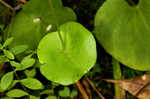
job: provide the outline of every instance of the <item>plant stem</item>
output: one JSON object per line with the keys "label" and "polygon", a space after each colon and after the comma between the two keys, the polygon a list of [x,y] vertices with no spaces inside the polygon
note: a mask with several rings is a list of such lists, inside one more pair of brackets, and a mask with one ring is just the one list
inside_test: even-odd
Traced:
{"label": "plant stem", "polygon": [[[58,35],[62,46],[63,50],[65,50],[65,44],[63,40],[63,38],[60,32],[59,27],[59,23],[58,25],[59,22],[56,23]],[[54,9],[55,9],[53,5],[53,3],[54,5],[53,0],[51,0],[49,1],[50,5],[50,6],[54,15],[57,16]],[[60,3],[60,2],[59,1],[59,3]]]}
{"label": "plant stem", "polygon": [[[121,80],[122,78],[122,76],[119,62],[117,60],[113,59],[112,63],[113,67],[113,76],[115,80]],[[120,87],[116,85],[114,85],[115,89],[115,99],[122,99],[122,92]]]}

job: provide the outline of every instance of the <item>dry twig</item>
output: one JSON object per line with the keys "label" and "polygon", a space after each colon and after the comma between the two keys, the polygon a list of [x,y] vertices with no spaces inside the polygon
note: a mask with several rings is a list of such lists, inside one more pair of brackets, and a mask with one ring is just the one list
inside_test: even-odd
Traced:
{"label": "dry twig", "polygon": [[89,84],[85,78],[82,80],[82,83],[89,97],[89,99],[92,99],[92,95]]}
{"label": "dry twig", "polygon": [[101,99],[105,99],[105,98],[98,90],[90,80],[88,77],[85,77],[88,82],[91,86]]}
{"label": "dry twig", "polygon": [[12,10],[14,10],[14,8],[10,5],[4,1],[2,0],[0,0],[0,3],[7,7],[8,8]]}
{"label": "dry twig", "polygon": [[77,87],[81,94],[82,94],[83,98],[84,99],[89,99],[89,98],[83,87],[80,82],[79,80],[76,84]]}

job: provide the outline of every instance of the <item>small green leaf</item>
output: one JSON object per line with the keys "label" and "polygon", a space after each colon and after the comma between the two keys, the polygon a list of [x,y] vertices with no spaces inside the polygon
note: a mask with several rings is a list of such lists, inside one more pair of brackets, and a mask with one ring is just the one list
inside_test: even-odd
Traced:
{"label": "small green leaf", "polygon": [[67,97],[70,96],[70,89],[67,87],[65,87],[64,90],[60,90],[59,93],[59,95],[63,97]]}
{"label": "small green leaf", "polygon": [[26,87],[30,89],[35,90],[43,89],[44,87],[42,83],[38,80],[34,78],[27,78],[20,81],[20,83]]}
{"label": "small green leaf", "polygon": [[41,99],[38,97],[30,95],[29,98],[30,99]]}
{"label": "small green leaf", "polygon": [[2,77],[0,85],[3,90],[5,90],[10,86],[12,82],[14,77],[13,76],[13,72],[9,72]]}
{"label": "small green leaf", "polygon": [[19,81],[20,80],[13,80],[12,84],[8,87],[8,91],[9,90],[15,86]]}
{"label": "small green leaf", "polygon": [[22,69],[25,69],[33,66],[35,62],[35,59],[32,58],[28,56],[24,58],[21,62],[22,66],[23,65]]}
{"label": "small green leaf", "polygon": [[49,96],[45,99],[57,99],[57,97],[55,96]]}
{"label": "small green leaf", "polygon": [[9,38],[4,42],[3,47],[3,48],[7,46],[13,41],[13,37]]}
{"label": "small green leaf", "polygon": [[78,91],[76,90],[72,90],[71,95],[70,93],[70,97],[74,97],[78,95]]}
{"label": "small green leaf", "polygon": [[22,97],[28,95],[28,93],[22,90],[18,89],[12,89],[14,90],[10,90],[9,93],[8,91],[6,95],[10,97],[16,97],[17,98]]}
{"label": "small green leaf", "polygon": [[11,66],[18,68],[21,68],[23,66],[19,63],[14,61],[10,61]]}
{"label": "small green leaf", "polygon": [[28,46],[26,45],[20,45],[16,46],[12,48],[11,47],[11,52],[15,55],[19,54],[25,51],[26,49],[27,51]]}
{"label": "small green leaf", "polygon": [[41,95],[46,94],[54,94],[54,90],[52,89],[48,89],[43,91],[39,94]]}
{"label": "small green leaf", "polygon": [[15,58],[13,54],[11,54],[13,53],[7,50],[3,50],[5,56],[9,58],[10,59],[14,59]]}
{"label": "small green leaf", "polygon": [[8,62],[10,60],[5,56],[0,56],[0,63],[4,62]]}
{"label": "small green leaf", "polygon": [[33,70],[25,70],[24,72],[27,77],[34,77],[36,74],[36,69],[31,69]]}

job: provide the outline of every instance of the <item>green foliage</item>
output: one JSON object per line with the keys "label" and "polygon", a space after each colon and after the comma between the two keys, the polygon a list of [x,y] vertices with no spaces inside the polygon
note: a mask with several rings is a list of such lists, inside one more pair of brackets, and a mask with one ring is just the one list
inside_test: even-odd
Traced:
{"label": "green foliage", "polygon": [[63,88],[65,89],[59,91],[59,96],[65,97],[69,97],[70,95],[70,89],[67,87]]}
{"label": "green foliage", "polygon": [[24,72],[27,77],[31,77],[31,78],[35,76],[36,74],[36,69],[31,69],[33,70],[25,70]]}
{"label": "green foliage", "polygon": [[[10,46],[12,47],[13,46],[25,44],[29,45],[29,48],[32,49],[36,49],[40,39],[48,32],[55,31],[57,30],[57,27],[64,23],[68,21],[72,21],[76,20],[76,16],[73,11],[69,8],[65,7],[62,6],[61,0],[60,0],[57,2],[54,0],[46,0],[42,3],[41,4],[41,0],[31,0],[24,6],[22,11],[17,14],[14,18],[12,22],[12,31],[11,36],[14,37],[14,41],[13,42]],[[41,7],[40,8],[40,9],[37,8]],[[52,28],[49,28],[50,27]]]}
{"label": "green foliage", "polygon": [[150,28],[149,30],[150,25],[149,21],[150,19],[149,15],[150,11],[147,9],[150,9],[150,1],[146,0],[139,0],[139,3],[135,6],[133,6],[129,5],[127,1],[123,0],[109,0],[104,3],[104,4],[98,11],[95,18],[95,33],[98,40],[102,45],[105,49],[105,50],[122,63],[134,69],[147,71],[150,70],[150,55],[149,57],[150,51],[150,45],[149,47],[150,38],[149,40]]}
{"label": "green foliage", "polygon": [[7,50],[3,50],[5,56],[10,59],[14,59],[15,58],[12,52],[11,52]]}
{"label": "green foliage", "polygon": [[9,72],[5,74],[2,78],[0,84],[0,88],[1,86],[2,90],[6,90],[11,84],[13,80],[14,76],[12,75],[15,73],[11,72]]}
{"label": "green foliage", "polygon": [[78,95],[78,91],[74,89],[74,91],[73,89],[70,95],[71,98],[72,96],[72,98]]}
{"label": "green foliage", "polygon": [[[44,0],[44,3],[40,0],[26,0],[27,2],[21,8],[19,8],[21,0],[2,0],[7,3],[2,5],[0,0],[0,80],[0,99],[43,99],[66,99],[80,98],[80,95],[73,84],[79,80],[85,75],[92,79],[97,89],[103,91],[101,92],[107,96],[105,97],[109,99],[113,97],[120,99],[120,95],[121,91],[119,87],[115,85],[115,96],[114,94],[112,85],[108,83],[103,83],[103,81],[98,79],[114,77],[112,79],[121,79],[122,75],[121,72],[123,72],[123,76],[126,78],[134,77],[138,75],[142,75],[144,72],[135,71],[126,67],[121,67],[120,62],[134,69],[150,71],[150,55],[149,38],[150,28],[149,18],[150,8],[150,2],[147,0],[140,0],[137,2],[139,0],[108,0],[102,5],[105,0],[97,0],[93,1],[83,0],[63,0]],[[94,87],[86,85],[89,82],[84,77],[80,84],[83,85],[84,89],[88,89],[87,94],[91,93],[93,99],[100,99],[90,88]],[[88,29],[94,32],[98,41],[107,52],[115,58],[115,59],[105,53],[105,51],[97,44],[93,35]],[[12,5],[17,10],[9,9]],[[127,94],[127,99],[131,99],[130,95]],[[68,5],[74,9],[69,8],[64,6]],[[97,9],[98,11],[96,17],[95,14]],[[95,17],[95,27],[94,26],[94,15]],[[69,86],[61,86],[63,85],[71,85]],[[74,22],[77,20],[78,15],[78,22]]]}
{"label": "green foliage", "polygon": [[[40,67],[40,70],[43,75],[48,79],[53,81],[64,85],[68,85],[76,82],[86,73],[92,68],[95,63],[96,59],[96,45],[95,40],[90,32],[81,25],[77,23],[73,22],[70,22],[60,26],[58,32],[54,32],[47,35],[41,40],[39,45],[38,47],[38,51],[37,53],[40,61],[43,66]],[[88,47],[87,45],[88,43]]]}
{"label": "green foliage", "polygon": [[4,42],[3,47],[3,48],[8,46],[13,40],[12,36],[11,38],[9,38]]}
{"label": "green foliage", "polygon": [[25,56],[21,62],[21,66],[22,65],[21,69],[18,70],[24,70],[25,69],[33,66],[35,62],[35,59],[30,57],[31,56],[26,56],[26,58]]}
{"label": "green foliage", "polygon": [[7,93],[6,95],[10,97],[16,97],[14,98],[22,97],[27,95],[29,94],[24,91],[19,89],[14,89],[8,92]]}
{"label": "green foliage", "polygon": [[26,49],[27,51],[28,46],[26,45],[19,45],[17,46],[16,46],[10,49],[13,54],[16,55],[17,55],[24,52]]}
{"label": "green foliage", "polygon": [[31,95],[30,94],[29,99],[39,99],[41,98],[37,97]]}
{"label": "green foliage", "polygon": [[26,87],[30,89],[35,90],[43,89],[44,87],[41,82],[34,78],[25,78],[27,79],[20,80],[20,83]]}
{"label": "green foliage", "polygon": [[0,63],[7,62],[10,60],[5,56],[0,56]]}

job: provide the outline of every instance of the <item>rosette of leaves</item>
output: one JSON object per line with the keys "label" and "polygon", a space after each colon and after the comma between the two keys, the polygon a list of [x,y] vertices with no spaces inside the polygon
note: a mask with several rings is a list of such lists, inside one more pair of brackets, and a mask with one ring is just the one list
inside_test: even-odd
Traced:
{"label": "rosette of leaves", "polygon": [[36,48],[41,38],[48,32],[56,31],[56,28],[62,24],[69,21],[73,21],[76,20],[76,16],[72,9],[63,6],[61,0],[43,0],[45,1],[37,0],[31,0],[24,5],[22,10],[18,13],[16,15],[12,20],[11,24],[11,36],[14,37],[14,41],[13,42],[10,46],[11,47],[16,45],[20,45],[25,44],[29,45],[29,48],[34,49]]}
{"label": "rosette of leaves", "polygon": [[[141,70],[150,70],[150,38],[149,40],[150,34],[150,1],[148,0],[107,0],[103,5],[98,11],[95,18],[95,33],[98,40],[108,53],[110,54],[122,63],[134,69]],[[134,2],[134,1],[138,1],[139,2]]]}
{"label": "rosette of leaves", "polygon": [[57,32],[53,32],[48,34],[40,41],[37,52],[39,60],[42,65],[40,68],[41,73],[49,80],[59,83],[63,85],[67,85],[72,84],[76,82],[86,73],[94,66],[96,59],[97,54],[96,51],[96,43],[94,38],[91,33],[80,24],[75,22],[69,22],[60,26]]}

